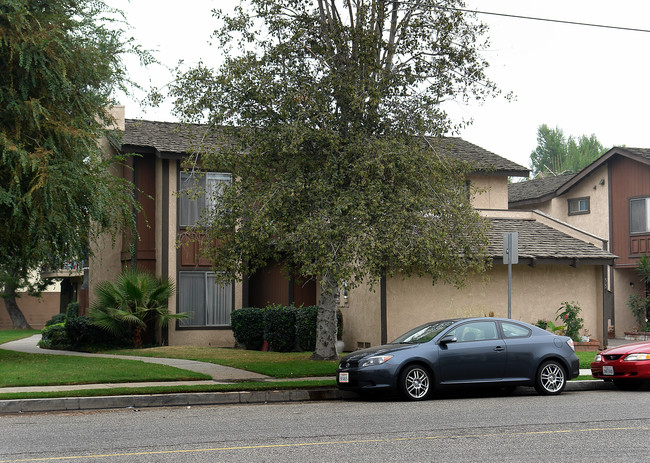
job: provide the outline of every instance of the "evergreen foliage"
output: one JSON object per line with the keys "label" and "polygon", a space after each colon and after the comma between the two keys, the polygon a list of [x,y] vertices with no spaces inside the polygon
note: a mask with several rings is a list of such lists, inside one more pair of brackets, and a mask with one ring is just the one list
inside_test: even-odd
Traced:
{"label": "evergreen foliage", "polygon": [[583,135],[577,138],[572,136],[566,137],[562,129],[558,127],[552,129],[545,124],[538,127],[537,138],[538,145],[530,156],[533,175],[548,173],[555,175],[567,172],[578,172],[602,155],[606,151],[593,133],[589,136]]}
{"label": "evergreen foliage", "polygon": [[[95,289],[96,300],[91,307],[89,314],[93,324],[105,330],[117,338],[132,332],[134,348],[143,345],[143,332],[154,327],[156,323],[163,327],[167,325],[170,320],[188,318],[189,313],[170,313],[167,305],[169,298],[174,294],[174,286],[170,281],[156,278],[148,272],[131,269],[125,269],[118,277],[115,282],[107,281],[99,283]],[[150,338],[153,342],[153,333],[149,332]]]}
{"label": "evergreen foliage", "polygon": [[4,286],[3,296],[15,327],[27,327],[26,322],[16,303],[17,291],[24,288],[37,293],[48,283],[40,278],[39,271],[42,265],[60,269],[66,261],[83,259],[88,255],[90,242],[106,231],[114,232],[131,222],[133,210],[132,188],[127,182],[109,174],[110,169],[119,159],[106,159],[99,144],[114,123],[108,109],[114,89],[128,89],[129,84],[121,58],[124,53],[137,52],[145,62],[150,61],[149,54],[140,52],[124,34],[119,11],[113,10],[99,0],[3,0],[0,6],[0,215],[3,219],[0,223],[0,285]]}
{"label": "evergreen foliage", "polygon": [[362,282],[377,283],[382,275],[427,275],[432,281],[443,280],[460,285],[469,271],[481,271],[487,266],[485,224],[470,205],[466,179],[471,167],[439,155],[434,137],[448,132],[453,126],[440,104],[450,99],[484,98],[499,91],[486,75],[487,63],[480,57],[485,26],[460,9],[462,0],[424,0],[420,2],[311,0],[251,0],[236,7],[232,15],[216,12],[221,27],[214,33],[225,63],[216,71],[201,64],[180,75],[173,91],[178,116],[189,122],[205,122],[225,139],[215,150],[197,140],[196,149],[202,168],[231,172],[235,181],[219,190],[219,198],[204,216],[208,238],[220,244],[205,251],[225,282],[252,273],[272,261],[285,262],[288,273],[317,278],[320,286],[317,340],[314,359],[336,358],[336,306],[339,287],[353,288]]}

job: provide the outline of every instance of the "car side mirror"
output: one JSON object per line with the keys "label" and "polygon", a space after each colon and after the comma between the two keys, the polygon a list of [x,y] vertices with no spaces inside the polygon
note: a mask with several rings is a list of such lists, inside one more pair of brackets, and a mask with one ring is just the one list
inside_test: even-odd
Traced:
{"label": "car side mirror", "polygon": [[445,336],[438,342],[441,344],[445,345],[449,343],[454,343],[458,341],[456,336],[448,335],[449,336]]}

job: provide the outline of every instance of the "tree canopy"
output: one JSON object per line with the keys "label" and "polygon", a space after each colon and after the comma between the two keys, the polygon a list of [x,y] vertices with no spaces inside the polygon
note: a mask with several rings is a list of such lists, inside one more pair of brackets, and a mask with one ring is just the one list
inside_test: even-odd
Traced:
{"label": "tree canopy", "polygon": [[27,323],[16,302],[17,291],[24,288],[34,292],[45,287],[39,271],[43,263],[58,269],[66,261],[80,259],[87,255],[90,242],[100,233],[118,228],[132,217],[132,186],[108,173],[114,159],[106,159],[99,143],[113,122],[108,109],[113,91],[119,87],[128,90],[129,82],[120,58],[123,53],[134,52],[148,60],[148,55],[134,48],[121,27],[119,12],[96,0],[4,0],[0,6],[0,175],[0,281],[4,285],[3,297],[15,327],[26,327]]}
{"label": "tree canopy", "polygon": [[499,91],[486,75],[487,64],[480,56],[484,26],[458,8],[464,5],[458,0],[406,2],[390,1],[282,0],[252,0],[238,5],[233,15],[215,12],[221,26],[214,34],[225,62],[216,70],[201,64],[180,75],[173,91],[178,115],[186,121],[206,123],[226,139],[216,150],[198,144],[194,167],[231,172],[235,181],[218,190],[219,199],[207,212],[200,231],[220,244],[204,248],[224,280],[250,274],[271,261],[283,261],[290,271],[319,279],[321,291],[316,358],[333,358],[336,354],[336,298],[339,287],[353,288],[362,282],[376,282],[383,275],[426,275],[460,285],[468,271],[482,271],[486,266],[484,223],[470,205],[466,178],[472,167],[440,154],[435,137],[448,132],[454,125],[439,105],[449,99],[484,98]]}
{"label": "tree canopy", "polygon": [[583,135],[577,138],[572,136],[566,137],[562,129],[558,127],[553,129],[544,124],[538,127],[537,138],[538,145],[530,156],[533,175],[538,175],[542,173],[549,173],[556,175],[568,171],[577,172],[585,167],[602,155],[606,151],[593,133],[589,136]]}

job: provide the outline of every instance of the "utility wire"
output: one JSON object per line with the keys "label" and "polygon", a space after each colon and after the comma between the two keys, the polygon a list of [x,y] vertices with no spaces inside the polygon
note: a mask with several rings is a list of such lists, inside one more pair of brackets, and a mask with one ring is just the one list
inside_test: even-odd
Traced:
{"label": "utility wire", "polygon": [[613,26],[600,24],[579,22],[535,17],[519,15],[482,11],[457,8],[443,8],[446,9],[463,12],[487,15],[499,16],[518,19],[523,19],[547,22],[592,27],[620,30],[638,32],[650,33],[650,30],[646,29],[634,28],[618,26]]}

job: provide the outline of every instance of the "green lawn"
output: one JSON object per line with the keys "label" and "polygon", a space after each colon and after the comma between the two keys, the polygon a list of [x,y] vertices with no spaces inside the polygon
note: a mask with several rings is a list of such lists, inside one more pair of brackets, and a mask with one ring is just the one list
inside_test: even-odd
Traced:
{"label": "green lawn", "polygon": [[255,372],[276,378],[288,378],[318,376],[335,376],[338,361],[318,361],[310,360],[311,352],[287,353],[254,351],[238,349],[204,347],[192,346],[166,346],[141,349],[126,349],[106,351],[104,352],[121,355],[132,355],[195,360],[233,367]]}
{"label": "green lawn", "polygon": [[140,361],[56,355],[32,354],[9,351],[0,349],[0,387],[104,383],[141,382],[146,381],[169,381],[203,379],[212,379],[206,375],[163,365],[145,363]]}
{"label": "green lawn", "polygon": [[18,330],[9,329],[5,330],[0,330],[0,344],[32,336],[32,335],[40,333],[40,331],[31,329],[23,330]]}
{"label": "green lawn", "polygon": [[593,361],[597,352],[576,352],[576,354],[580,360],[580,369],[590,369],[590,365]]}

